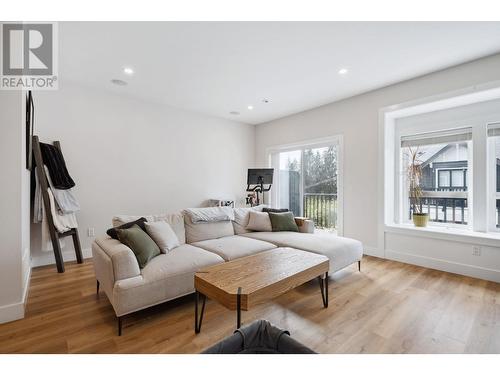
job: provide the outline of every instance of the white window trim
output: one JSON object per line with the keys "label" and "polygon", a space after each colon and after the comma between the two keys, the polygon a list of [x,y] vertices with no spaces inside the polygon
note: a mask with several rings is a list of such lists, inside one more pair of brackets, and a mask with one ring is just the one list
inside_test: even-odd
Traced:
{"label": "white window trim", "polygon": [[487,154],[488,152],[488,188],[487,192],[488,218],[487,220],[488,224],[488,230],[491,232],[500,232],[500,228],[496,228],[496,200],[500,198],[500,192],[496,192],[496,166],[494,162],[492,162],[496,159],[495,152],[495,137],[488,137]]}
{"label": "white window trim", "polygon": [[[337,215],[337,226],[336,231],[339,236],[343,236],[344,220],[343,222],[344,200],[344,195],[343,191],[344,183],[343,169],[344,149],[343,134],[338,134],[332,136],[321,138],[280,145],[271,146],[266,148],[266,153],[269,167],[274,168],[274,163],[273,156],[280,152],[299,150],[306,148],[312,148],[327,147],[332,145],[336,146],[338,151],[337,166],[337,206],[338,210]],[[273,188],[270,195],[270,204],[273,205],[277,200],[277,188],[279,185],[279,173],[274,173],[274,181]],[[301,186],[301,194],[303,191],[303,186]],[[301,211],[303,203],[301,198]]]}
{"label": "white window trim", "polygon": [[[379,155],[378,164],[379,172],[378,189],[379,193],[378,238],[378,250],[385,255],[385,232],[395,232],[413,235],[421,235],[427,237],[453,239],[461,240],[465,238],[476,243],[484,242],[494,246],[500,246],[500,236],[496,233],[486,233],[475,231],[467,231],[458,235],[455,230],[436,228],[422,230],[411,225],[396,224],[394,220],[397,215],[395,201],[396,184],[398,180],[394,174],[395,170],[399,171],[399,165],[395,166],[395,150],[399,149],[395,143],[396,139],[395,135],[396,129],[395,123],[397,118],[405,117],[484,102],[491,100],[500,99],[500,81],[495,81],[445,93],[386,107],[379,110]],[[469,170],[468,177],[470,194],[477,188],[473,185],[475,180]],[[483,159],[481,156],[474,161],[473,169],[482,168],[476,164],[487,162],[485,154]],[[484,206],[480,203],[479,207],[485,209],[488,204],[484,195]],[[485,230],[488,229],[486,223],[482,223]],[[487,164],[483,164],[484,169]]]}
{"label": "white window trim", "polygon": [[[394,221],[390,224],[400,225],[407,225],[411,223],[407,216],[409,211],[408,194],[406,190],[400,188],[404,183],[403,181],[404,177],[402,172],[401,176],[396,183],[395,196],[396,204],[395,202],[396,213],[394,217]],[[467,224],[447,223],[434,222],[427,224],[431,227],[435,227],[442,230],[452,229],[465,230],[471,231],[473,228],[472,220],[473,216],[471,215],[472,209],[472,196],[470,186],[468,186],[468,191],[466,193],[468,205],[467,210],[469,211]],[[398,160],[396,160],[394,164],[398,166],[395,173],[402,168],[400,167],[402,151],[400,145],[401,135],[396,135],[396,142],[400,150]],[[436,168],[435,184],[438,186],[439,170],[463,170],[463,168]],[[469,151],[468,152],[468,165],[472,165],[472,141],[467,141]],[[438,130],[441,130],[439,124],[434,124]],[[467,174],[469,174],[470,168],[467,169]],[[403,133],[409,133],[406,129]],[[451,174],[450,176],[450,188],[451,186]],[[395,133],[398,134],[398,129]]]}

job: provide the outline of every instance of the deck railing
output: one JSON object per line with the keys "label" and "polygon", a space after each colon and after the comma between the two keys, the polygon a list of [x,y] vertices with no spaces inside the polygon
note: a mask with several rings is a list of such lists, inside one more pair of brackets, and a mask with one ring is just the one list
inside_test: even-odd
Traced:
{"label": "deck railing", "polygon": [[337,200],[337,194],[315,193],[305,193],[304,195],[303,208],[304,216],[314,221],[316,228],[323,228],[332,229],[337,227],[337,215],[338,211]]}
{"label": "deck railing", "polygon": [[[421,212],[429,214],[429,221],[442,223],[467,224],[468,220],[468,206],[467,193],[463,191],[442,191],[436,192],[424,191],[424,195],[421,201]],[[409,217],[411,221],[412,212],[410,208]]]}

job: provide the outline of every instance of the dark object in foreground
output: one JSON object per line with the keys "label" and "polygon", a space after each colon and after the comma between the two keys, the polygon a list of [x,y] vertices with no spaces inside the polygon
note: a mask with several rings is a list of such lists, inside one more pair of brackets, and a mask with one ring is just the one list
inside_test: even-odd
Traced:
{"label": "dark object in foreground", "polygon": [[204,354],[318,354],[307,347],[290,337],[290,332],[279,329],[266,320],[258,320],[235,331],[233,335],[226,338],[201,353]]}

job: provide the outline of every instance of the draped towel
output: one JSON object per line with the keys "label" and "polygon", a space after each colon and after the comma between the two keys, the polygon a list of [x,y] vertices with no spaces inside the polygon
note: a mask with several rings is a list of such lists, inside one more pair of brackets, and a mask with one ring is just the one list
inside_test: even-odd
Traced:
{"label": "draped towel", "polygon": [[75,183],[69,174],[61,151],[56,147],[50,144],[40,143],[40,147],[43,161],[48,168],[54,187],[58,189],[68,189],[74,187]]}

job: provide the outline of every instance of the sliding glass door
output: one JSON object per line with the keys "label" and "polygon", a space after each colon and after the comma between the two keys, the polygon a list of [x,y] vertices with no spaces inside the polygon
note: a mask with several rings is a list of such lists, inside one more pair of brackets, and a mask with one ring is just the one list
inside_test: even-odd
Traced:
{"label": "sliding glass door", "polygon": [[295,216],[302,216],[302,152],[298,150],[282,152],[278,153],[279,161],[278,187],[278,201],[277,208],[286,208],[293,212]]}
{"label": "sliding glass door", "polygon": [[340,150],[341,144],[339,136],[323,142],[291,146],[278,147],[270,153],[271,166],[275,168],[275,186],[273,194],[271,194],[273,207],[290,209],[296,216],[304,216],[314,221],[317,229],[339,232],[341,227],[341,220],[340,189],[341,185],[340,176]]}

